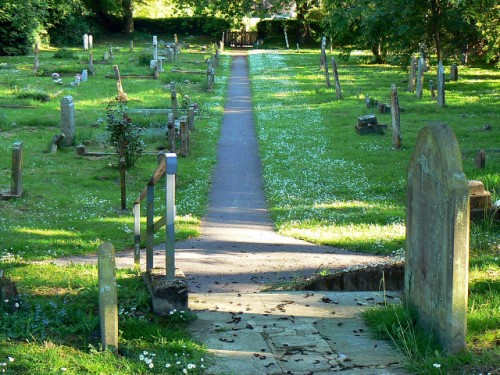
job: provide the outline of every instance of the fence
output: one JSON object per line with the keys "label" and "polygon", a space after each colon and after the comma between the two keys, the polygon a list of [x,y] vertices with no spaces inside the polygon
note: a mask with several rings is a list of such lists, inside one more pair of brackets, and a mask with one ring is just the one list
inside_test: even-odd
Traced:
{"label": "fence", "polygon": [[[133,206],[134,220],[134,264],[140,265],[141,224],[141,202],[146,198],[146,271],[153,270],[153,259],[154,233],[166,225],[166,273],[167,279],[175,279],[175,273],[174,240],[175,236],[174,231],[175,203],[175,177],[177,170],[177,157],[175,153],[166,153],[158,155],[162,157],[157,167],[146,186],[135,201]],[[155,222],[154,219],[154,206],[155,186],[160,179],[166,173],[166,214]]]}

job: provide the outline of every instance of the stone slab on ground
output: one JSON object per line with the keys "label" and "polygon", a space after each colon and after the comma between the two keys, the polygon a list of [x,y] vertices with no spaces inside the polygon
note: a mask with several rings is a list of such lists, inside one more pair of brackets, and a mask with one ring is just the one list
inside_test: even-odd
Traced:
{"label": "stone slab on ground", "polygon": [[343,374],[407,374],[402,367],[403,356],[389,342],[372,338],[367,327],[361,317],[362,310],[384,301],[383,293],[373,292],[301,292],[244,293],[202,293],[190,295],[189,307],[199,318],[190,325],[191,332],[196,339],[204,343],[213,357],[207,374],[329,374],[339,371]]}

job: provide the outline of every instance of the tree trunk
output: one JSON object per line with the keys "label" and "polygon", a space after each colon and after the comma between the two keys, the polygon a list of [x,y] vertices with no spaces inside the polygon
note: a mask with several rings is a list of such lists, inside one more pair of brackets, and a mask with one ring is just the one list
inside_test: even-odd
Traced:
{"label": "tree trunk", "polygon": [[124,15],[125,33],[129,34],[133,32],[134,31],[133,10],[133,0],[122,0]]}
{"label": "tree trunk", "polygon": [[434,39],[437,57],[437,61],[441,61],[441,52],[440,31],[440,26],[442,19],[442,11],[441,7],[440,0],[431,0],[432,22],[433,37]]}

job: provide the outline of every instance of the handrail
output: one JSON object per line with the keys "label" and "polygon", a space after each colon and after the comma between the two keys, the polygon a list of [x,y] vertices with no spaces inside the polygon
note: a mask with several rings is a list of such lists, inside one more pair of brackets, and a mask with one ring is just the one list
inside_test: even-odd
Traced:
{"label": "handrail", "polygon": [[[135,201],[133,206],[134,220],[134,262],[136,266],[140,266],[140,245],[141,239],[140,216],[140,204],[146,197],[147,203],[146,247],[146,271],[152,270],[153,264],[154,233],[164,226],[166,227],[166,239],[165,243],[166,255],[166,273],[167,279],[175,279],[175,260],[174,241],[175,233],[174,229],[175,209],[175,176],[177,172],[177,155],[174,153],[160,153],[161,157],[158,165],[146,186]],[[165,175],[166,189],[166,211],[165,215],[155,222],[154,219],[154,187],[163,175]]]}

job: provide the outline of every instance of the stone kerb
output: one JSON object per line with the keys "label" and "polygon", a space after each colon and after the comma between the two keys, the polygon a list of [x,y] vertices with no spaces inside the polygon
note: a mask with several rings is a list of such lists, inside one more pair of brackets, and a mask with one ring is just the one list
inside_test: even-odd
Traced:
{"label": "stone kerb", "polygon": [[407,303],[417,311],[419,325],[435,337],[446,352],[453,353],[463,350],[466,346],[465,341],[467,322],[469,226],[469,194],[467,180],[462,169],[461,154],[456,137],[446,124],[438,123],[429,125],[420,131],[408,170],[406,241],[405,292]]}
{"label": "stone kerb", "polygon": [[61,113],[61,132],[65,136],[61,143],[61,146],[66,147],[74,145],[76,129],[75,122],[75,109],[73,100],[72,96],[69,95],[62,98],[60,103]]}

